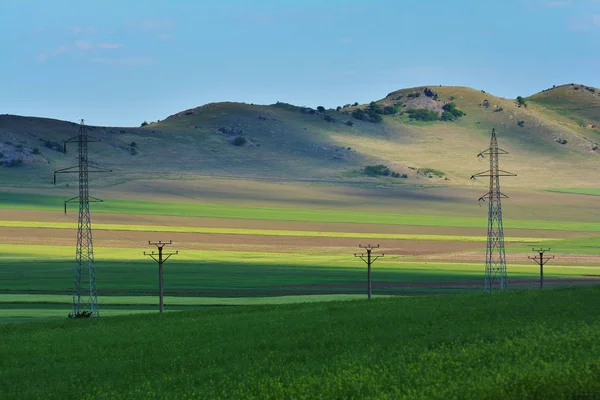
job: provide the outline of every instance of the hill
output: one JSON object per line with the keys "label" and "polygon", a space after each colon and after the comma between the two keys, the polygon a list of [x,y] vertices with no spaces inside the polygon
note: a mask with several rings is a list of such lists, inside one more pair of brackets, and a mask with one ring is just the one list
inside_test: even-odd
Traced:
{"label": "hill", "polygon": [[[195,179],[201,176],[237,177],[255,179],[322,181],[332,183],[377,183],[410,185],[467,185],[472,174],[487,167],[475,156],[488,146],[490,129],[496,128],[501,147],[512,153],[503,160],[503,168],[518,173],[518,179],[505,180],[505,185],[527,187],[588,187],[596,185],[592,168],[598,160],[600,90],[580,85],[564,85],[526,98],[529,106],[520,108],[514,100],[503,99],[478,90],[461,87],[420,87],[396,91],[369,105],[347,105],[334,110],[314,109],[281,103],[266,106],[238,103],[213,103],[180,112],[141,128],[89,127],[90,134],[103,141],[90,146],[90,160],[114,170],[113,174],[94,177],[96,185],[108,186],[136,179]],[[60,152],[61,142],[77,134],[78,124],[42,118],[0,115],[1,180],[8,186],[49,188],[53,170],[75,164],[75,148],[65,155]],[[362,172],[366,165],[385,164],[397,177],[369,177]]]}
{"label": "hill", "polygon": [[588,288],[444,296],[412,297],[280,306],[260,306],[123,317],[111,317],[94,320],[39,322],[0,326],[0,392],[4,399],[47,398],[237,398],[393,398],[397,399],[498,398],[596,398],[600,393],[599,375],[600,335],[597,304],[600,299],[600,289]]}

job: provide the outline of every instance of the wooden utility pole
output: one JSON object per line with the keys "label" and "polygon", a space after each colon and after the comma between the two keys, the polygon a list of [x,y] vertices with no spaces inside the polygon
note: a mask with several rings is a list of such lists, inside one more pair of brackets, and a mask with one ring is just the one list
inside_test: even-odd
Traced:
{"label": "wooden utility pole", "polygon": [[549,249],[550,248],[546,249],[539,248],[541,249],[532,249],[532,251],[537,252],[539,255],[539,259],[538,256],[530,257],[531,256],[527,257],[537,263],[540,267],[540,289],[544,288],[543,287],[543,267],[550,259],[554,259],[554,256],[545,258],[544,260],[544,252],[549,251],[551,250]]}
{"label": "wooden utility pole", "polygon": [[[163,263],[169,259],[173,255],[177,255],[178,251],[171,253],[163,253],[163,247],[168,244],[172,244],[172,241],[167,242],[164,243],[160,241],[158,242],[152,242],[148,241],[149,245],[156,245],[158,250],[158,254],[153,251],[149,253],[144,252],[144,255],[147,255],[151,257],[158,263],[159,269],[159,310],[161,314],[164,310],[163,293]],[[162,257],[166,254],[166,258]]]}
{"label": "wooden utility pole", "polygon": [[372,257],[371,253],[374,248],[379,248],[379,244],[374,247],[369,244],[365,246],[359,245],[359,248],[363,248],[367,251],[366,258],[364,253],[360,254],[354,254],[354,257],[358,257],[362,259],[367,265],[368,269],[368,299],[371,299],[372,295],[371,266],[378,258],[384,257],[383,253],[374,257]]}

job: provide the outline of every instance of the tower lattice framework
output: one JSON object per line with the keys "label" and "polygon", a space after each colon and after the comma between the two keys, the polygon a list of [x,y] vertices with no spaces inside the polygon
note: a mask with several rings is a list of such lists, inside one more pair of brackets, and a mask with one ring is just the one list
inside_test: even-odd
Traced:
{"label": "tower lattice framework", "polygon": [[54,181],[56,184],[56,173],[77,173],[79,177],[79,196],[66,200],[64,207],[66,215],[67,203],[77,202],[79,206],[76,252],[76,257],[74,269],[74,285],[71,318],[90,317],[99,317],[96,281],[96,271],[94,257],[90,211],[90,202],[101,202],[102,200],[89,196],[89,188],[88,177],[90,172],[111,172],[90,165],[88,158],[88,143],[99,141],[89,137],[83,120],[81,120],[78,135],[66,141],[64,147],[66,153],[66,143],[78,143],[78,165],[55,171]]}
{"label": "tower lattice framework", "polygon": [[489,177],[489,191],[483,196],[479,198],[479,202],[488,200],[488,223],[484,291],[491,292],[496,284],[499,290],[505,290],[508,284],[506,262],[506,256],[504,243],[503,220],[501,198],[509,198],[500,191],[500,176],[517,176],[515,174],[499,169],[499,155],[504,155],[509,153],[498,147],[497,139],[495,129],[492,129],[490,147],[477,155],[481,157],[489,156],[490,164],[489,170],[473,175],[472,179],[479,177]]}

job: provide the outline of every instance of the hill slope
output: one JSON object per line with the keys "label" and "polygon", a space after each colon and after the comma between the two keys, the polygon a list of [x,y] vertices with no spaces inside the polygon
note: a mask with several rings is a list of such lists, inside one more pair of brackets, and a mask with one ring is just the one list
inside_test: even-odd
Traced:
{"label": "hill slope", "polygon": [[[142,178],[192,179],[204,175],[286,180],[316,180],[332,182],[374,181],[401,184],[436,185],[466,185],[471,174],[486,169],[486,164],[475,156],[488,146],[490,129],[496,128],[501,147],[512,153],[502,161],[503,169],[515,171],[520,177],[506,181],[505,185],[530,187],[591,186],[596,184],[591,169],[599,157],[598,116],[599,92],[592,88],[573,90],[569,84],[527,98],[529,107],[517,107],[516,102],[464,87],[419,87],[393,92],[373,105],[348,106],[335,110],[317,110],[280,103],[268,106],[251,105],[240,103],[215,103],[184,111],[140,128],[89,127],[90,134],[103,142],[90,145],[90,157],[92,161],[115,170],[114,174],[94,177],[96,185],[109,185]],[[0,126],[1,178],[7,185],[39,187],[50,183],[53,170],[75,164],[75,148],[65,155],[60,152],[60,143],[77,134],[77,124],[49,119],[0,115]],[[414,110],[427,109],[438,117],[450,106],[467,114],[448,121],[420,121],[414,118]],[[383,163],[406,178],[369,178],[360,172],[365,165]],[[369,108],[379,108],[384,115],[378,114],[381,122],[369,122]],[[359,119],[361,112],[368,117]]]}
{"label": "hill slope", "polygon": [[0,327],[0,391],[5,399],[46,398],[258,398],[262,399],[297,398],[407,398],[411,399],[486,398],[596,398],[600,393],[599,373],[600,331],[597,306],[600,296],[599,288],[581,288],[442,296],[412,297],[312,304],[218,309],[90,320],[14,324]]}

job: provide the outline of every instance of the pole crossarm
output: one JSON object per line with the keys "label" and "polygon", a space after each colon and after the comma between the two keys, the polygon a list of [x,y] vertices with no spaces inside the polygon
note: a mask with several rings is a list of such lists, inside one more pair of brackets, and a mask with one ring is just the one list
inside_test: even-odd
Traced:
{"label": "pole crossarm", "polygon": [[150,256],[154,261],[158,263],[159,283],[159,311],[161,314],[164,310],[163,293],[163,263],[168,260],[171,256],[179,254],[178,251],[167,253],[163,252],[164,246],[172,244],[172,241],[166,242],[159,241],[155,242],[147,241],[149,246],[155,245],[158,251],[157,254],[154,250],[148,253],[144,251],[144,255]]}
{"label": "pole crossarm", "polygon": [[533,256],[535,257],[528,256],[528,259],[530,259],[540,266],[540,289],[544,288],[543,287],[543,278],[544,280],[543,271],[543,266],[550,260],[555,258],[555,256],[547,257],[544,260],[544,253],[551,250],[549,249],[551,248],[545,249],[542,248],[538,249],[532,248],[532,252],[537,252],[539,256]]}
{"label": "pole crossarm", "polygon": [[367,277],[368,283],[367,281],[368,293],[368,299],[371,299],[372,294],[371,275],[371,265],[378,259],[384,257],[384,253],[373,256],[371,254],[373,249],[378,249],[379,245],[374,246],[368,245],[364,246],[359,244],[359,247],[367,251],[367,254],[361,253],[354,253],[354,257],[360,258],[367,266]]}

